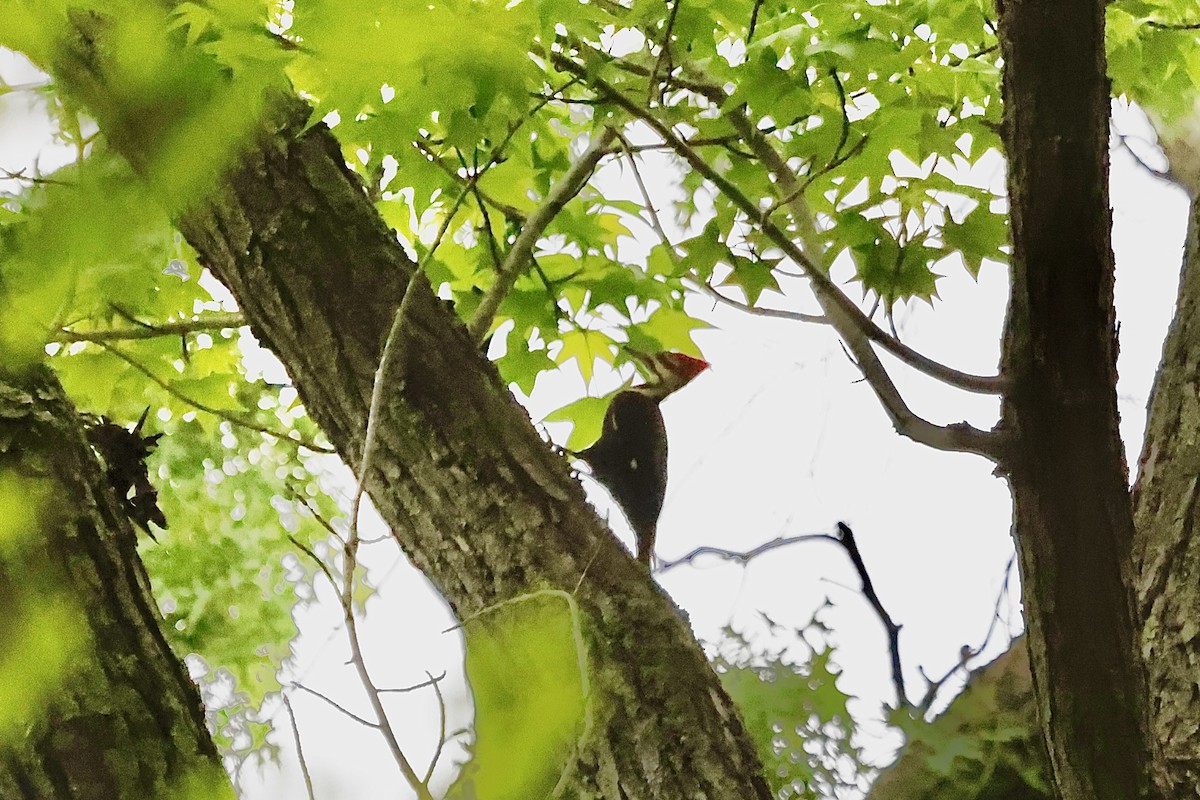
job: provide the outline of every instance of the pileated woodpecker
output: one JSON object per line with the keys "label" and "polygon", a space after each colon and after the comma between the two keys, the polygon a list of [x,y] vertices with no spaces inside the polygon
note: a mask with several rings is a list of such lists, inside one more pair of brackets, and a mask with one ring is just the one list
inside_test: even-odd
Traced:
{"label": "pileated woodpecker", "polygon": [[605,486],[621,507],[637,538],[637,559],[649,567],[667,482],[667,433],[658,403],[687,384],[709,366],[708,362],[681,353],[669,352],[646,354],[626,348],[644,368],[646,383],[621,390],[614,398],[606,413],[600,438],[594,445],[577,455],[590,466],[592,475]]}

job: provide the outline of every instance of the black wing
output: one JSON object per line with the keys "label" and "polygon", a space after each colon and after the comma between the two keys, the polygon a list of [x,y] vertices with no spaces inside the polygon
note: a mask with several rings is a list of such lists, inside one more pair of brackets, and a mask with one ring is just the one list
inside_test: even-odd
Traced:
{"label": "black wing", "polygon": [[591,466],[592,473],[609,491],[622,508],[638,539],[639,558],[648,561],[665,493],[667,478],[667,442],[665,426],[658,402],[636,391],[623,391],[615,397],[606,413],[600,439],[579,457]]}

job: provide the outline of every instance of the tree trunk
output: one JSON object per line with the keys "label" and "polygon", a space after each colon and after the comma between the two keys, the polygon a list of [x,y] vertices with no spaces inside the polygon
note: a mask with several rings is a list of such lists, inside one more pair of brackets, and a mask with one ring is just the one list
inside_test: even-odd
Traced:
{"label": "tree trunk", "polygon": [[1012,294],[1005,332],[1003,369],[1010,387],[1003,404],[1001,428],[1009,438],[1006,468],[1014,498],[1014,529],[1020,558],[1030,657],[1040,716],[1059,797],[1071,800],[1142,798],[1148,791],[1145,672],[1136,650],[1131,605],[1124,581],[1134,530],[1116,407],[1116,347],[1108,192],[1108,82],[1105,74],[1104,3],[1099,0],[1064,0],[1052,4],[1027,0],[1005,0],[1000,5],[1000,41],[1005,64],[1003,90],[1012,232]]}
{"label": "tree trunk", "polygon": [[[388,388],[365,486],[403,550],[463,618],[536,590],[555,588],[573,593],[586,618],[594,708],[591,733],[574,764],[571,796],[603,798],[770,798],[760,763],[739,717],[679,611],[596,517],[562,457],[552,452],[450,308],[437,299],[423,280],[416,280],[400,339],[400,380]],[[204,263],[232,290],[254,333],[284,363],[307,409],[352,468],[359,469],[374,377],[385,338],[414,268],[373,207],[329,130],[320,123],[304,131],[311,110],[293,99],[281,99],[273,118],[209,202],[186,212],[178,224]],[[161,115],[125,114],[148,104],[115,98],[98,57],[105,26],[92,15],[75,18],[85,31],[65,49],[53,72],[95,112],[108,140],[136,165],[152,162],[155,147],[172,132]],[[181,53],[190,80],[163,81],[180,95],[154,98],[153,108],[182,110],[219,87],[194,83],[215,74]]]}
{"label": "tree trunk", "polygon": [[1192,203],[1185,254],[1175,316],[1169,330],[1149,406],[1147,427],[1134,494],[1136,533],[1133,557],[1141,652],[1147,664],[1152,709],[1150,738],[1155,748],[1153,778],[1164,796],[1195,796],[1200,782],[1200,703],[1196,677],[1200,672],[1200,558],[1200,538],[1197,534],[1200,464],[1200,309],[1200,204]]}
{"label": "tree trunk", "polygon": [[[403,330],[403,385],[389,388],[367,484],[373,500],[409,558],[433,581],[461,618],[547,586],[575,592],[587,619],[597,711],[594,734],[578,758],[575,787],[581,797],[770,797],[757,758],[734,709],[677,610],[597,519],[561,457],[551,452],[456,317],[418,279]],[[358,471],[373,379],[382,344],[413,268],[346,166],[337,142],[322,124],[295,138],[309,111],[299,106],[290,127],[247,159],[212,207],[183,219],[181,228],[207,265],[233,292],[258,338],[281,358],[307,408],[350,465]]]}
{"label": "tree trunk", "polygon": [[161,634],[159,615],[135,549],[135,533],[120,511],[83,434],[78,416],[49,370],[38,367],[23,377],[0,377],[0,506],[6,509],[0,525],[0,635],[5,650],[0,655],[0,798],[87,800],[179,796],[232,797],[230,785],[205,724],[198,690]]}

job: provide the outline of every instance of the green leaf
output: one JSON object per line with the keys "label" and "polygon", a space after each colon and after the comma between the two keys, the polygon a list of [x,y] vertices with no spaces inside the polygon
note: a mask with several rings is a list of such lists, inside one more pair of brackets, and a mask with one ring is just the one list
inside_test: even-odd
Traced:
{"label": "green leaf", "polygon": [[544,349],[531,350],[529,346],[528,337],[519,333],[515,327],[507,336],[507,349],[505,355],[499,358],[496,363],[502,378],[507,383],[515,383],[527,395],[531,395],[534,390],[537,378],[544,372],[555,369],[557,365]]}
{"label": "green leaf", "polygon": [[603,398],[591,397],[584,397],[570,403],[550,413],[543,420],[547,422],[570,422],[574,426],[566,444],[567,449],[577,452],[581,451],[598,440],[601,433],[604,416],[611,401],[611,395]]}
{"label": "green leaf", "polygon": [[630,345],[647,352],[655,352],[661,350],[673,350],[699,356],[699,350],[692,338],[692,331],[711,327],[709,323],[692,317],[682,310],[673,309],[664,306],[659,308],[644,322],[631,326],[628,330]]}
{"label": "green leaf", "polygon": [[736,255],[733,259],[733,269],[721,285],[730,286],[736,286],[742,289],[746,297],[746,303],[752,306],[756,305],[761,293],[765,290],[779,291],[779,286],[773,271],[774,263],[762,259],[756,260]]}
{"label": "green leaf", "polygon": [[596,359],[612,364],[617,343],[607,334],[596,330],[573,329],[560,336],[561,347],[553,359],[560,366],[574,358],[586,383],[591,381]]}
{"label": "green leaf", "polygon": [[976,208],[961,221],[957,223],[948,218],[941,230],[940,236],[946,247],[960,252],[970,274],[977,279],[984,258],[1003,263],[1007,263],[1007,256],[1002,250],[1008,243],[1008,223],[1006,215],[993,213],[982,206]]}
{"label": "green leaf", "polygon": [[197,378],[176,378],[171,381],[172,387],[181,395],[198,404],[222,411],[241,411],[242,407],[234,392],[234,376],[226,374],[215,374]]}
{"label": "green leaf", "polygon": [[466,671],[475,703],[475,738],[469,759],[447,797],[477,800],[518,800],[549,795],[567,769],[578,738],[586,731],[585,696],[588,666],[579,628],[578,608],[564,592],[538,592],[486,610],[466,621]]}

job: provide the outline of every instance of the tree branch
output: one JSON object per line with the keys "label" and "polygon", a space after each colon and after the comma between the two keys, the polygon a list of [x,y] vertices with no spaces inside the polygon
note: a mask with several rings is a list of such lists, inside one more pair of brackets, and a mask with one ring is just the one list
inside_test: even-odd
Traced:
{"label": "tree branch", "polygon": [[[864,331],[876,327],[865,315],[785,232],[769,220],[762,220],[761,210],[731,182],[715,170],[664,123],[630,100],[601,78],[589,76],[590,83],[615,103],[650,127],[697,171],[752,219],[758,221],[770,240],[806,271],[816,296],[831,324],[845,342],[898,432],[919,443],[941,450],[976,453],[1000,463],[1003,453],[1001,437],[993,433],[977,429],[965,422],[941,427],[916,415],[908,407],[870,344],[870,339]],[[587,75],[584,67],[565,57],[556,55],[554,59],[556,67],[574,74]],[[799,226],[812,228],[812,218],[803,216],[796,221]],[[1000,388],[992,385],[995,379],[973,379],[988,382],[991,392]],[[963,376],[970,385],[974,376]]]}
{"label": "tree branch", "polygon": [[374,729],[378,729],[379,725],[352,712],[331,698],[324,694],[308,687],[301,683],[296,682],[291,685],[312,695],[322,700],[346,716],[366,727]]}
{"label": "tree branch", "polygon": [[304,447],[315,452],[336,453],[335,449],[319,445],[309,440],[293,437],[287,433],[273,429],[247,418],[212,407],[195,400],[174,387],[167,381],[161,378],[147,367],[118,348],[102,341],[96,341],[97,345],[121,359],[172,395],[199,410],[211,414],[241,427],[274,437],[279,440]]}
{"label": "tree branch", "polygon": [[586,150],[551,189],[543,203],[528,217],[523,228],[509,250],[497,274],[495,282],[485,295],[467,327],[473,340],[481,341],[490,329],[497,310],[527,266],[537,241],[546,228],[569,200],[576,196],[585,185],[599,161],[607,152],[616,134],[611,129],[606,129],[594,138]]}
{"label": "tree branch", "polygon": [[298,758],[307,793],[309,800],[316,800],[311,776],[303,749],[299,730],[291,703],[286,693],[281,693],[281,698],[287,712],[291,725]]}
{"label": "tree branch", "polygon": [[[880,328],[843,294],[827,275],[813,264],[810,256],[817,254],[810,246],[803,249],[809,255],[798,258],[778,241],[778,236],[788,237],[773,224],[759,222],[772,240],[803,268],[814,285],[814,293],[825,292],[844,309],[850,322],[857,326],[867,337],[913,368],[956,388],[977,393],[999,394],[1005,390],[1005,382],[1002,376],[978,376],[946,366],[920,353]],[[602,79],[588,75],[584,68],[562,54],[553,54],[552,58],[557,67],[573,74],[604,92],[609,98],[656,130],[669,148],[683,157],[755,220],[761,220],[763,212],[728,181],[715,179],[698,167],[693,158],[700,159],[692,148],[696,144],[681,138],[642,108],[630,101]],[[789,202],[802,201],[803,187],[799,186],[787,165],[754,124],[740,111],[728,115],[741,136],[779,179],[783,195]],[[719,106],[729,97],[721,88],[706,78],[693,76],[687,77],[671,76],[672,82],[681,88],[697,93]],[[650,69],[622,59],[615,59],[612,63],[629,73],[649,76]],[[797,226],[814,234],[811,214],[806,211],[794,217]],[[845,117],[839,150],[844,146],[848,123]],[[840,93],[845,93],[835,72],[833,77]],[[815,242],[815,236],[801,236],[806,243]],[[734,188],[736,196],[728,194],[725,187]],[[577,47],[587,47],[586,43],[574,42]]]}
{"label": "tree branch", "polygon": [[714,555],[724,560],[737,562],[744,565],[764,553],[802,542],[820,540],[840,543],[836,536],[823,534],[806,534],[788,537],[778,537],[747,551],[735,551],[709,546],[701,546],[696,548],[678,559],[660,562],[654,573],[661,574],[682,565],[689,564],[704,555]]}
{"label": "tree branch", "polygon": [[823,294],[830,295],[832,301],[845,310],[849,322],[871,341],[875,342],[911,367],[956,388],[979,393],[1001,393],[1005,387],[1001,376],[977,376],[957,370],[930,359],[880,328],[841,292],[828,277],[828,265],[818,263],[817,233],[813,221],[813,216],[803,198],[803,189],[782,157],[743,111],[729,113],[730,122],[755,154],[775,176],[794,223],[801,232],[801,244],[809,259],[799,264],[805,269],[820,302]]}
{"label": "tree branch", "polygon": [[80,332],[64,329],[57,332],[54,339],[61,342],[87,342],[96,343],[117,341],[140,340],[164,336],[185,335],[191,333],[242,327],[247,324],[242,313],[211,313],[202,315],[194,320],[153,324],[144,323],[134,327],[113,328]]}
{"label": "tree branch", "polygon": [[861,581],[863,594],[870,604],[887,632],[892,682],[897,694],[898,707],[906,707],[910,705],[905,688],[898,642],[901,626],[895,623],[876,592],[857,545],[853,532],[848,525],[841,521],[837,522],[838,534],[836,539],[843,547],[851,561]]}

